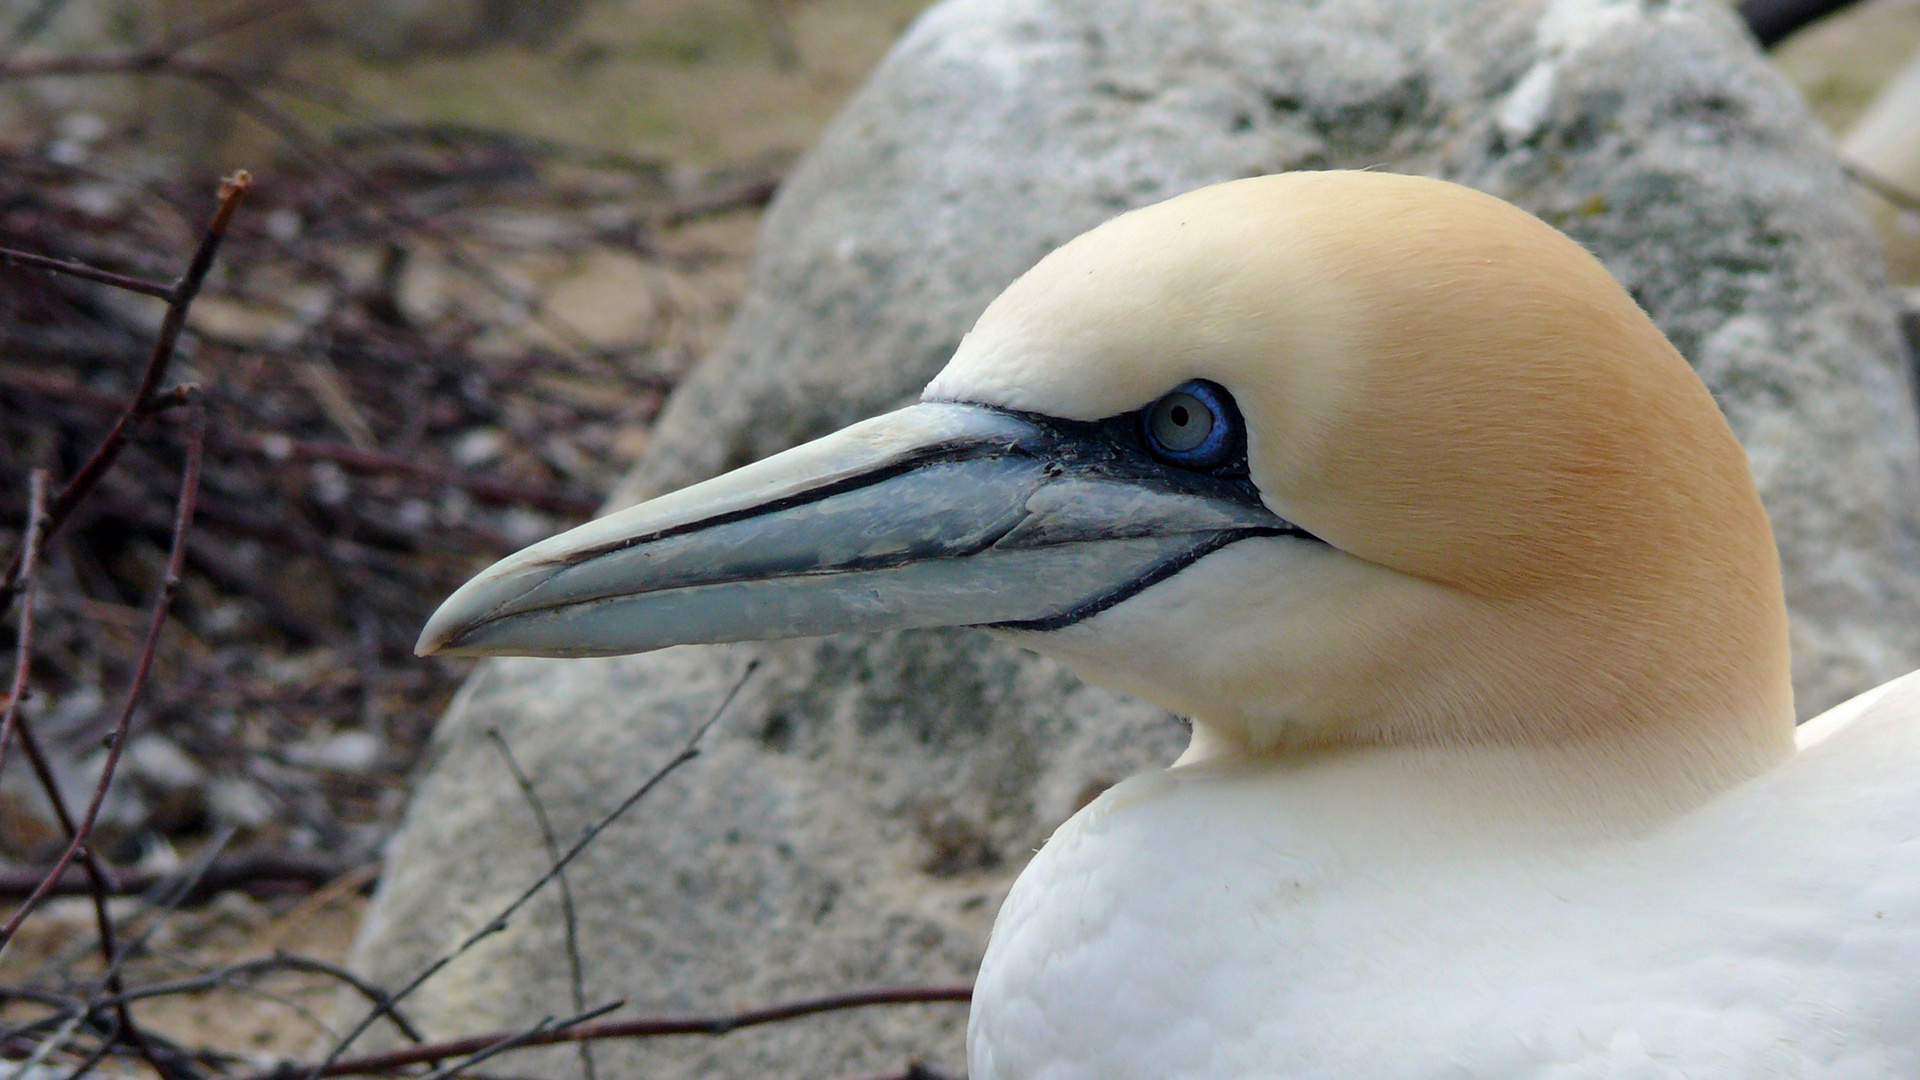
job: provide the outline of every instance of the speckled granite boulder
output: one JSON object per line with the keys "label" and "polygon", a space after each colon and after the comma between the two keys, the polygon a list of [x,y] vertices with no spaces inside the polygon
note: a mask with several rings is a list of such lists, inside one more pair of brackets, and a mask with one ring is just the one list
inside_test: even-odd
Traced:
{"label": "speckled granite boulder", "polygon": [[[986,301],[1050,248],[1117,212],[1217,180],[1296,168],[1382,167],[1456,178],[1513,200],[1566,229],[1604,259],[1704,373],[1748,445],[1785,552],[1804,713],[1920,663],[1920,530],[1914,405],[1879,259],[1814,121],[1716,2],[1337,0],[948,0],[918,21],[790,181],[768,217],[751,295],[726,341],[677,394],[623,499],[670,489],[804,440],[908,398],[938,368]],[[670,651],[614,661],[507,661],[485,666],[447,718],[357,955],[367,973],[394,983],[473,927],[541,871],[537,832],[484,733],[497,728],[520,752],[569,836],[671,752],[751,656],[766,660],[699,759],[599,843],[576,874],[591,999],[625,995],[637,1010],[697,1009],[880,982],[969,976],[1001,893],[1032,847],[1104,782],[1172,757],[1181,726],[1153,709],[1079,684],[1057,667],[965,631]],[[856,1015],[705,1042],[601,1048],[620,1075],[821,1077],[896,1067],[911,1055],[958,1067],[963,1011],[950,1005]],[[560,922],[546,899],[418,995],[415,1015],[438,1032],[527,1022],[568,1008]],[[565,1073],[574,1059],[558,1050],[540,1068]]]}

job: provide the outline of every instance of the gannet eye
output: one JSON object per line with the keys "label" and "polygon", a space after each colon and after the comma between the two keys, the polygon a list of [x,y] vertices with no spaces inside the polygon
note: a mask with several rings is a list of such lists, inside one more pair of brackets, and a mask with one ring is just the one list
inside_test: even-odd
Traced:
{"label": "gannet eye", "polygon": [[1203,380],[1193,380],[1179,386],[1145,408],[1141,413],[1143,434],[1150,449],[1158,456],[1174,464],[1189,468],[1212,468],[1227,462],[1237,443],[1238,417],[1230,397],[1222,386]]}

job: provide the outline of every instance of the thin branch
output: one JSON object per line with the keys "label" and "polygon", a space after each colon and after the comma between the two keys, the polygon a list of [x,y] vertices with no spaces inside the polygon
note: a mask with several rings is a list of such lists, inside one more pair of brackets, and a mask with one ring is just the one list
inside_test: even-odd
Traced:
{"label": "thin branch", "polygon": [[[161,382],[170,365],[192,303],[202,286],[234,213],[251,186],[251,177],[243,169],[221,183],[219,202],[185,274],[176,285],[137,391],[89,458],[58,495],[49,508],[46,536],[52,538],[75,508],[95,488],[120,455],[134,426],[152,413]],[[10,592],[16,585],[22,556],[17,553],[8,565],[0,592]]]}
{"label": "thin branch", "polygon": [[118,977],[128,958],[143,952],[152,938],[165,924],[167,920],[202,879],[231,840],[237,829],[228,825],[198,854],[186,873],[167,883],[165,887],[152,892],[161,898],[151,923],[124,948],[114,950],[106,974],[99,982],[93,995],[96,999],[105,991],[119,986]]}
{"label": "thin branch", "polygon": [[[547,884],[555,878],[602,833],[682,765],[700,756],[699,741],[727,709],[758,666],[757,659],[748,664],[742,674],[706,721],[699,725],[678,753],[658,769],[598,822],[586,830],[578,841],[542,875],[485,924],[471,933],[450,951],[428,965],[392,996],[392,1003],[403,1001],[430,979],[485,938],[506,929],[509,919]],[[355,1040],[385,1013],[387,1007],[377,1006],[359,1021],[322,1061],[306,1073],[306,1080],[314,1080],[327,1075]],[[436,1060],[445,1054],[415,1060]]]}
{"label": "thin branch", "polygon": [[[547,812],[530,778],[520,766],[509,745],[497,728],[489,728],[486,734],[496,747],[530,808],[540,832],[550,862],[557,863],[561,854],[558,840]],[[557,878],[562,910],[573,1006],[577,1011],[586,1009],[584,965],[579,945],[577,913],[567,875],[563,871]],[[597,1071],[590,1043],[583,1041],[576,1044],[586,1080],[597,1080]]]}
{"label": "thin branch", "polygon": [[38,1065],[48,1056],[56,1050],[77,1030],[86,1017],[85,1011],[81,1011],[68,1018],[62,1027],[40,1043],[31,1055],[10,1074],[9,1078],[30,1076]]}
{"label": "thin branch", "polygon": [[29,506],[23,547],[21,579],[23,593],[17,631],[13,677],[0,722],[0,771],[3,771],[21,706],[27,693],[34,633],[34,618],[38,584],[36,574],[45,529],[48,474],[43,469],[33,469],[30,475]]}
{"label": "thin branch", "polygon": [[364,980],[345,967],[312,957],[276,950],[271,960],[284,969],[324,975],[349,986],[376,1007],[383,1009],[388,1020],[410,1041],[417,1044],[425,1042],[425,1036],[382,988]]}
{"label": "thin branch", "polygon": [[67,4],[70,0],[39,0],[35,7],[19,20],[9,32],[6,41],[0,47],[0,57],[8,57],[40,35]]}
{"label": "thin branch", "polygon": [[[107,987],[116,995],[124,990],[116,966],[117,950],[108,902],[105,876],[88,844],[127,740],[132,717],[148,678],[173,598],[178,589],[184,560],[186,536],[192,521],[204,453],[205,435],[204,413],[196,399],[192,405],[194,419],[182,475],[173,539],[158,597],[155,602],[147,633],[123,706],[109,736],[107,755],[84,816],[73,831],[66,848],[40,886],[24,900],[0,930],[0,949],[9,943],[23,921],[44,900],[67,867],[78,857],[91,870],[92,898],[104,958],[108,966]],[[124,1003],[117,1006],[113,1040],[124,1036],[161,1078],[196,1075],[177,1060],[172,1068],[162,1062]]]}
{"label": "thin branch", "polygon": [[1842,172],[1850,179],[1873,192],[1877,196],[1901,210],[1911,213],[1920,213],[1920,196],[1907,190],[1866,167],[1850,161],[1841,161]]}
{"label": "thin branch", "polygon": [[383,451],[362,449],[338,443],[289,439],[285,437],[236,432],[221,440],[241,449],[276,459],[332,461],[360,473],[401,475],[461,489],[492,502],[523,504],[570,516],[591,516],[598,508],[598,501],[530,485],[465,473]]}
{"label": "thin branch", "polygon": [[[106,988],[114,994],[122,993],[124,986],[120,973],[111,967],[118,953],[115,931],[102,875],[95,873],[90,878],[94,885],[91,896],[99,940],[99,948],[111,968],[104,981]],[[137,1026],[128,1007],[121,1004],[114,1006],[113,1034],[102,1047],[103,1051],[124,1035],[126,1040],[163,1080],[182,1075],[183,1071],[164,1064],[144,1031]],[[82,1075],[91,1066],[87,1065],[74,1071],[74,1076]],[[94,856],[89,850],[88,859],[91,866]],[[193,1071],[184,1071],[186,1076],[195,1076]]]}
{"label": "thin branch", "polygon": [[148,679],[171,602],[178,589],[185,553],[185,538],[194,514],[205,441],[204,415],[196,402],[194,410],[196,420],[189,441],[176,514],[174,535],[158,597],[153,606],[147,634],[122,707],[110,734],[106,760],[86,811],[72,839],[39,888],[29,895],[0,929],[0,946],[11,940],[23,920],[44,900],[69,864],[85,850],[124,747],[132,716]]}
{"label": "thin branch", "polygon": [[[186,887],[181,904],[200,903],[223,891],[255,885],[288,884],[318,888],[355,868],[350,864],[329,856],[310,852],[271,849],[246,851],[217,857],[197,879],[178,872],[168,874],[126,869],[115,873],[109,888],[110,896],[142,895],[154,890]],[[50,872],[50,867],[0,869],[0,900],[29,895]],[[55,882],[49,896],[81,895],[89,890],[81,875],[69,870]]]}
{"label": "thin branch", "polygon": [[663,225],[674,226],[743,209],[757,209],[766,206],[777,192],[784,178],[779,172],[769,171],[762,174],[745,177],[717,190],[679,200],[667,207],[662,217]]}
{"label": "thin branch", "polygon": [[71,1075],[77,1077],[83,1075],[102,1059],[124,1031],[130,1041],[161,1077],[176,1075],[176,1070],[162,1066],[143,1032],[133,1022],[121,977],[121,969],[128,958],[139,953],[178,903],[194,885],[197,877],[212,865],[213,858],[232,836],[229,831],[212,844],[208,853],[199,860],[196,868],[163,904],[154,923],[124,950],[115,946],[112,920],[105,905],[105,890],[98,885],[99,875],[94,875],[93,896],[102,950],[107,961],[107,972],[99,979],[91,1001],[74,1003],[72,1019],[86,1018],[102,1008],[112,1007],[115,1016],[114,1025],[109,1034]]}
{"label": "thin branch", "polygon": [[[50,765],[25,717],[16,710],[9,713],[25,754],[49,804],[71,843],[78,843],[83,834],[74,819]],[[99,947],[108,966],[113,966],[117,950],[108,897],[117,884],[95,852],[83,847],[81,851],[81,866],[94,911]],[[172,1076],[171,1071],[161,1066],[143,1033],[135,1026],[124,1005],[117,1006],[114,1032],[127,1031],[137,1049],[161,1077]],[[44,527],[38,537],[33,535],[35,523],[45,514],[32,514],[24,553],[37,558],[39,545],[44,541]],[[117,993],[123,988],[116,973],[110,973],[107,987]],[[44,502],[44,483],[38,485],[36,509]],[[49,872],[40,880],[41,887],[61,876]],[[11,939],[11,930],[0,938],[0,954]],[[14,930],[27,913],[24,904],[13,922]],[[32,611],[32,593],[28,593],[26,611]],[[23,572],[32,568],[23,560]],[[31,634],[23,634],[24,642]]]}
{"label": "thin branch", "polygon": [[[193,81],[272,131],[334,183],[344,198],[374,187],[340,158],[331,146],[308,131],[298,120],[257,93],[250,82],[267,79],[279,85],[290,82],[285,77],[262,71],[244,71],[223,65],[184,57],[165,49],[78,55],[0,64],[0,80],[37,77],[109,74],[164,74]],[[465,273],[504,301],[524,305],[531,319],[567,347],[566,361],[584,369],[600,351],[572,325],[554,317],[539,298],[515,287],[467,252],[456,236],[395,204],[384,208],[368,207],[397,229],[411,232],[434,242],[451,265]],[[325,101],[324,88],[294,83],[284,88]],[[335,107],[350,112],[357,102],[328,100]]]}
{"label": "thin branch", "polygon": [[[651,1038],[686,1035],[721,1036],[737,1030],[816,1015],[866,1007],[934,1003],[966,1003],[971,1000],[972,986],[960,984],[882,987],[799,1000],[757,1009],[724,1014],[611,1020],[538,1035],[523,1041],[526,1046],[626,1038]],[[488,1047],[516,1033],[499,1031],[327,1062],[307,1075],[324,1077],[388,1073],[408,1066],[473,1052]],[[244,1080],[283,1080],[300,1074],[297,1068],[285,1066],[240,1078]]]}
{"label": "thin branch", "polygon": [[74,260],[52,258],[10,248],[0,247],[0,265],[18,265],[49,272],[82,278],[124,290],[168,301],[174,298],[174,287],[163,284],[99,269]]}
{"label": "thin branch", "polygon": [[[419,235],[435,243],[446,260],[503,301],[524,306],[529,318],[572,351],[564,358],[588,371],[593,369],[577,362],[595,357],[600,351],[571,324],[552,316],[538,295],[519,288],[495,273],[488,265],[470,255],[457,236],[394,203],[384,207],[368,206],[393,228]],[[202,84],[269,129],[331,179],[344,199],[374,188],[363,175],[339,157],[332,146],[310,133],[298,120],[260,95],[242,80],[226,74],[206,76]]]}
{"label": "thin branch", "polygon": [[[46,756],[25,717],[19,716],[16,730],[22,749],[55,816],[71,843],[82,835],[62,792]],[[107,898],[117,884],[97,854],[84,846],[81,851],[81,863],[96,922],[98,946],[106,963],[111,964],[116,953],[115,933]],[[134,1024],[124,1005],[117,1005],[114,1031],[129,1030],[140,1053],[152,1063],[156,1073],[164,1078],[173,1074],[159,1065],[145,1036]],[[117,978],[109,983],[109,989],[117,995],[123,988]],[[0,940],[0,955],[4,955],[10,936]],[[49,874],[42,879],[42,886],[55,878]],[[83,1008],[78,1015],[85,1017],[88,1012]]]}
{"label": "thin branch", "polygon": [[556,1024],[553,1017],[548,1017],[522,1032],[509,1035],[461,1060],[432,1071],[419,1080],[445,1080],[501,1053],[526,1045],[538,1038],[564,1033],[587,1021],[620,1008],[625,1002],[619,999]]}
{"label": "thin branch", "polygon": [[[132,1031],[137,1039],[138,1031],[130,1028],[130,1019],[122,1009],[113,1019],[112,1025],[107,1033],[83,1059],[67,1073],[66,1080],[79,1080],[86,1075],[107,1056],[119,1041],[122,1033]],[[148,1056],[158,1074],[164,1078],[173,1075],[161,1066],[149,1052]]]}
{"label": "thin branch", "polygon": [[[16,735],[27,758],[64,834],[71,838],[77,831],[77,825],[64,799],[56,777],[31,725],[25,716],[17,716]],[[35,883],[49,875],[43,871]]]}
{"label": "thin branch", "polygon": [[371,1004],[381,1008],[405,1038],[414,1043],[424,1043],[425,1037],[414,1023],[395,1005],[385,991],[343,967],[314,957],[276,950],[272,955],[232,963],[198,974],[141,987],[98,1002],[101,1006],[135,1002],[148,999],[203,992],[232,985],[239,980],[284,972],[324,975],[348,986]]}
{"label": "thin branch", "polygon": [[[489,502],[532,506],[558,514],[580,517],[591,516],[600,506],[596,500],[545,487],[459,471],[390,452],[363,449],[332,441],[295,439],[277,434],[224,430],[213,436],[216,448],[261,456],[276,461],[329,461],[359,473],[374,475],[399,475],[437,485],[457,487]],[[97,409],[121,409],[121,399],[60,375],[18,365],[0,364],[0,386]]]}
{"label": "thin branch", "polygon": [[[78,834],[78,826],[67,803],[47,757],[25,716],[16,716],[16,735],[45,798],[64,834],[70,839]],[[76,892],[87,892],[93,895],[97,912],[103,908],[101,898],[114,893],[117,888],[117,881],[97,855],[89,849],[85,853],[82,869],[87,880]],[[111,924],[104,923],[102,941],[111,942]],[[51,877],[49,871],[40,871],[36,886]],[[4,955],[5,941],[0,941],[0,955]]]}
{"label": "thin branch", "polygon": [[232,992],[244,996],[250,996],[279,1005],[304,1021],[314,1030],[317,1036],[333,1039],[338,1037],[338,1032],[311,1009],[286,994],[276,993],[255,985],[241,983],[230,986]]}

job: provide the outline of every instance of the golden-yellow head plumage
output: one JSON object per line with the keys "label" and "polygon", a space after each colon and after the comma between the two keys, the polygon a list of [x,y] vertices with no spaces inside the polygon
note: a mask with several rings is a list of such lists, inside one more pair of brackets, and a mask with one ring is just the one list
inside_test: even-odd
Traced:
{"label": "golden-yellow head plumage", "polygon": [[[1602,265],[1563,234],[1500,200],[1454,184],[1392,174],[1335,172],[1263,177],[1214,186],[1121,216],[1049,254],[989,307],[926,395],[1087,419],[1138,409],[1186,378],[1208,378],[1228,388],[1246,419],[1250,470],[1270,508],[1329,542],[1336,552],[1270,560],[1266,573],[1292,578],[1256,603],[1262,569],[1252,550],[1221,552],[1168,584],[1211,588],[1184,640],[1154,643],[1124,605],[1059,634],[1029,636],[1032,647],[1066,656],[1096,680],[1116,682],[1196,716],[1231,742],[1630,739],[1698,726],[1702,770],[1744,772],[1787,751],[1793,730],[1784,609],[1774,544],[1742,451],[1701,381]],[[1207,562],[1238,557],[1232,578],[1206,583]]]}

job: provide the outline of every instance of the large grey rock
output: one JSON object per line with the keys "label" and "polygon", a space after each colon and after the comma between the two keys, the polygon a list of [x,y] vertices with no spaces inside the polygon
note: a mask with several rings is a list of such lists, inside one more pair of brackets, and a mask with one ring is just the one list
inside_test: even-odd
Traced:
{"label": "large grey rock", "polygon": [[[1447,176],[1505,196],[1567,229],[1608,263],[1706,376],[1749,448],[1785,553],[1802,712],[1813,712],[1920,661],[1920,557],[1914,404],[1878,255],[1804,104],[1761,58],[1717,2],[1339,0],[949,0],[916,23],[788,184],[767,219],[752,292],[726,341],[677,394],[625,499],[687,483],[822,433],[914,394],[992,295],[1053,246],[1116,212],[1216,180],[1294,168],[1382,167]],[[1058,667],[964,631],[665,652],[615,661],[490,663],[446,719],[357,956],[366,972],[393,983],[488,917],[544,865],[530,819],[484,736],[495,727],[523,754],[568,836],[666,756],[752,655],[767,662],[697,760],[601,841],[575,876],[592,998],[626,995],[641,1010],[706,1008],[870,983],[969,976],[999,897],[1030,849],[1101,783],[1172,757],[1181,728],[1157,710],[1078,684]],[[898,1066],[911,1053],[958,1066],[962,1011],[936,1007],[815,1021],[715,1043],[602,1047],[621,1075],[818,1077]],[[418,996],[415,1012],[438,1032],[528,1021],[567,1008],[560,921],[546,900]],[[573,1059],[558,1051],[542,1068],[564,1073]]]}

